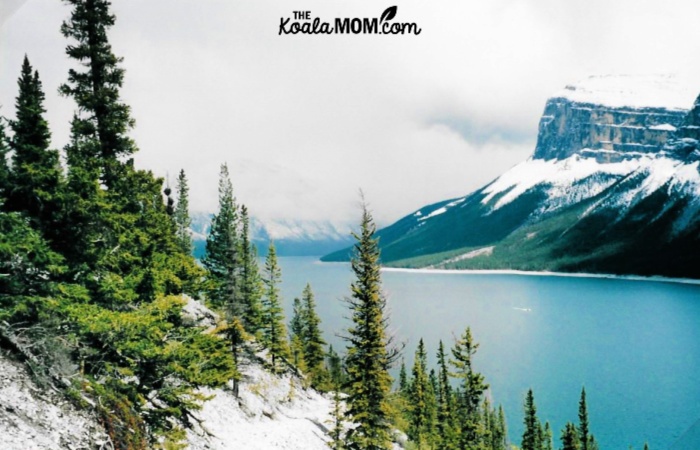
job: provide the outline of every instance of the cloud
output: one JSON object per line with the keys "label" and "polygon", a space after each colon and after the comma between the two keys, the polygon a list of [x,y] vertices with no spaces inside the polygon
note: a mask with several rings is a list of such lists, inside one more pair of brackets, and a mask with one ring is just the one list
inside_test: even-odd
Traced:
{"label": "cloud", "polygon": [[[191,180],[192,206],[209,211],[216,207],[216,179],[220,163],[228,162],[238,197],[260,216],[274,218],[356,220],[357,188],[363,188],[381,224],[387,223],[430,202],[462,195],[485,183],[529,155],[534,147],[538,121],[548,96],[566,85],[593,74],[677,72],[700,79],[700,29],[693,23],[700,14],[700,5],[693,1],[574,0],[445,2],[402,1],[395,20],[417,22],[424,31],[418,36],[277,36],[278,21],[300,6],[325,19],[340,17],[378,17],[386,7],[367,0],[352,2],[309,0],[297,6],[281,0],[250,2],[153,0],[113,2],[117,23],[110,35],[116,54],[125,57],[126,82],[122,92],[138,123],[133,135],[141,148],[136,162],[164,177],[185,168]],[[11,115],[21,59],[26,51],[43,78],[55,147],[62,147],[68,140],[68,124],[74,107],[71,100],[58,97],[56,90],[72,63],[64,56],[65,41],[58,30],[69,9],[55,0],[30,0],[3,27],[0,49],[4,55],[0,73],[0,101],[3,115]]]}

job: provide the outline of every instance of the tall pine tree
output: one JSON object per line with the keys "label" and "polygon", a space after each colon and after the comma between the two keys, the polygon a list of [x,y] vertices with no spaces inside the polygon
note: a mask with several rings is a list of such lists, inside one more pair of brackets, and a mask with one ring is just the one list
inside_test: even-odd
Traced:
{"label": "tall pine tree", "polygon": [[180,249],[183,253],[188,255],[192,253],[193,248],[193,244],[190,232],[191,221],[189,213],[189,188],[185,172],[183,168],[179,173],[176,186],[177,198],[177,203],[173,215],[175,226],[176,241]]}
{"label": "tall pine tree", "polygon": [[307,371],[304,354],[304,339],[305,329],[303,316],[304,316],[303,307],[300,298],[294,298],[293,303],[293,315],[290,324],[290,347],[292,356],[293,364],[303,372]]}
{"label": "tall pine tree", "polygon": [[598,446],[593,435],[590,433],[585,388],[582,388],[579,404],[579,413],[578,411],[579,421],[578,433],[580,440],[581,450],[598,450]]}
{"label": "tall pine tree", "polygon": [[438,380],[437,403],[437,426],[438,446],[442,449],[453,449],[455,444],[455,433],[453,424],[454,418],[454,405],[452,388],[449,379],[446,356],[442,339],[439,343],[437,358],[438,360]]}
{"label": "tall pine tree", "polygon": [[284,315],[279,294],[279,285],[281,281],[281,270],[278,265],[275,247],[273,243],[270,243],[262,278],[264,285],[264,293],[262,305],[263,317],[263,342],[269,350],[272,361],[273,370],[277,370],[277,362],[279,359],[288,360],[290,352],[287,340],[287,334],[284,322]]}
{"label": "tall pine tree", "polygon": [[115,188],[122,180],[126,168],[120,161],[136,152],[135,143],[126,134],[134,125],[129,106],[121,101],[119,91],[123,84],[124,71],[120,66],[122,59],[115,56],[107,37],[107,31],[115,22],[115,16],[109,12],[110,1],[105,0],[63,0],[73,7],[70,20],[63,23],[61,31],[65,37],[74,39],[77,44],[68,46],[66,51],[69,57],[81,63],[84,70],[69,69],[68,82],[60,86],[60,93],[73,97],[78,104],[79,112],[74,118],[71,126],[74,137],[78,141],[70,145],[68,155],[74,164],[96,164],[94,175],[98,175],[102,183],[109,189]]}
{"label": "tall pine tree", "polygon": [[244,310],[244,325],[249,332],[258,335],[262,327],[262,308],[261,304],[262,290],[262,282],[260,275],[258,264],[258,257],[256,248],[250,239],[250,220],[247,207],[244,205],[241,206],[241,228],[240,243],[241,265],[241,281],[240,285],[241,293],[241,300],[245,306]]}
{"label": "tall pine tree", "polygon": [[525,404],[524,430],[521,445],[521,450],[542,450],[543,445],[543,432],[541,424],[537,416],[537,411],[534,399],[534,395],[532,389],[529,389],[526,397]]}
{"label": "tall pine tree", "polygon": [[325,357],[325,353],[324,348],[326,343],[322,337],[322,333],[320,327],[321,321],[316,311],[316,304],[311,285],[307,283],[303,291],[302,296],[303,307],[302,308],[304,328],[303,329],[303,353],[307,369],[312,379],[312,384],[317,387],[321,386],[327,379],[327,372],[324,365]]}
{"label": "tall pine tree", "polygon": [[206,242],[206,253],[202,262],[208,272],[209,288],[209,300],[216,307],[225,308],[231,316],[239,318],[243,317],[245,310],[241,297],[241,263],[238,230],[238,206],[235,201],[227,165],[222,163],[219,178],[218,201],[218,212],[213,216],[210,230]]}
{"label": "tall pine tree", "polygon": [[392,348],[387,331],[386,300],[381,291],[381,284],[378,243],[375,236],[376,227],[367,206],[363,204],[360,234],[353,234],[357,240],[351,265],[355,278],[351,285],[352,296],[347,300],[351,311],[352,324],[346,337],[348,343],[346,362],[348,380],[347,385],[348,398],[346,416],[355,426],[348,431],[347,440],[349,448],[360,450],[377,450],[391,448],[391,414],[388,399],[392,381],[388,371],[398,352]]}
{"label": "tall pine tree", "polygon": [[45,231],[52,231],[54,215],[57,211],[56,198],[61,176],[58,152],[49,149],[51,135],[47,122],[43,116],[46,112],[43,105],[45,97],[38,72],[34,71],[25,55],[18,83],[19,91],[16,101],[16,120],[9,122],[14,135],[10,141],[10,148],[13,152],[12,157],[12,170],[10,176],[6,210],[24,212],[30,219],[35,228]]}
{"label": "tall pine tree", "polygon": [[7,158],[8,156],[9,149],[5,126],[4,118],[0,117],[0,209],[4,209],[5,202],[9,193],[10,183],[10,171]]}
{"label": "tall pine tree", "polygon": [[457,422],[459,429],[459,449],[473,448],[479,445],[483,431],[480,425],[480,413],[479,408],[482,402],[483,393],[489,386],[485,384],[483,375],[475,371],[473,367],[473,358],[478,348],[478,344],[473,339],[469,326],[456,342],[452,350],[453,357],[450,361],[455,370],[453,376],[460,380],[460,389],[456,406]]}
{"label": "tall pine tree", "polygon": [[432,429],[435,403],[434,394],[427,372],[427,355],[423,340],[421,337],[415,354],[409,393],[409,421],[408,436],[412,440],[421,448],[426,447],[432,438]]}

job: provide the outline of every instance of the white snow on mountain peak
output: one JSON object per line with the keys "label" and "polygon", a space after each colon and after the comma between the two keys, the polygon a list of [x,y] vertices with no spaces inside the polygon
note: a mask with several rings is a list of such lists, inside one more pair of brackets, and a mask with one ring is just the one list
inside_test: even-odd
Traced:
{"label": "white snow on mountain peak", "polygon": [[572,85],[567,86],[552,97],[557,98],[565,98],[578,103],[583,103],[601,105],[617,108],[627,107],[634,108],[660,108],[680,110],[688,110],[692,106],[700,87],[697,83],[689,83],[674,75],[606,75],[604,76],[591,76]]}
{"label": "white snow on mountain peak", "polygon": [[[628,174],[636,169],[639,165],[639,160],[634,159],[621,161],[616,163],[599,163],[593,158],[587,158],[576,154],[564,160],[555,160],[529,159],[515,166],[486,187],[482,192],[487,195],[480,201],[484,205],[488,205],[498,194],[503,194],[492,207],[494,211],[511,202],[529,190],[539,185],[547,185],[549,197],[560,197],[575,193],[577,198],[570,200],[581,201],[581,195],[588,197],[596,195],[612,184],[618,178]],[[581,187],[574,192],[571,188],[575,183],[597,174],[601,175],[599,183],[592,183],[583,193]]]}

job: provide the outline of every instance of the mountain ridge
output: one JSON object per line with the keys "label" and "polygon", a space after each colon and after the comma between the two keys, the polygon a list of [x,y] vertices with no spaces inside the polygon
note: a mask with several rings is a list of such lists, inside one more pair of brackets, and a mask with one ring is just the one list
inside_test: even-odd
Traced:
{"label": "mountain ridge", "polygon": [[[465,196],[425,206],[378,232],[384,265],[396,267],[424,267],[466,269],[505,269],[676,276],[698,278],[700,271],[693,268],[700,229],[700,174],[698,170],[698,139],[700,135],[700,105],[697,100],[691,110],[679,108],[680,86],[669,77],[649,77],[622,92],[606,105],[596,93],[556,95],[548,100],[540,124],[537,145],[532,156],[481,188]],[[324,256],[323,261],[347,259],[347,249]],[[671,91],[668,109],[659,107],[664,89]],[[613,79],[611,90],[620,89],[629,78]],[[582,86],[600,86],[600,79],[583,81]],[[642,89],[657,90],[652,94],[635,96]]]}

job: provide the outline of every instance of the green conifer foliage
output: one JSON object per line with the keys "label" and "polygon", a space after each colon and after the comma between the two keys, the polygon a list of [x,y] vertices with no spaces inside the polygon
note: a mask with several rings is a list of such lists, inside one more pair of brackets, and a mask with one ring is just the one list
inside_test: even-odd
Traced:
{"label": "green conifer foliage", "polygon": [[537,412],[532,389],[529,389],[525,401],[525,412],[524,423],[525,427],[522,438],[521,446],[521,450],[542,450],[542,443],[543,439],[542,434],[542,427],[537,416]]}
{"label": "green conifer foliage", "polygon": [[6,210],[24,212],[30,219],[33,226],[43,231],[50,230],[52,226],[51,222],[57,209],[56,198],[61,176],[58,152],[49,149],[51,135],[46,121],[43,116],[46,112],[43,105],[45,98],[38,72],[34,71],[25,55],[18,84],[19,92],[16,101],[16,120],[9,122],[14,135],[10,141],[10,148],[13,152],[12,157],[12,168],[7,195]]}
{"label": "green conifer foliage", "polygon": [[409,392],[409,398],[410,418],[408,432],[408,437],[421,447],[427,446],[432,437],[432,420],[434,413],[434,408],[435,404],[434,395],[426,369],[427,363],[427,355],[424,344],[423,339],[420,339],[415,355]]}
{"label": "green conifer foliage", "polygon": [[262,327],[262,308],[261,304],[262,292],[262,282],[258,265],[258,259],[256,247],[250,240],[250,220],[246,206],[242,204],[241,211],[241,233],[240,237],[241,271],[241,299],[244,305],[244,325],[249,332],[257,335]]}
{"label": "green conifer foliage", "polygon": [[598,446],[593,435],[590,432],[585,388],[582,388],[579,404],[579,410],[578,414],[579,418],[578,434],[580,439],[581,450],[598,450]]}
{"label": "green conifer foliage", "polygon": [[437,402],[437,425],[438,447],[442,449],[451,449],[455,448],[454,411],[453,393],[449,380],[444,344],[440,340],[437,354],[438,362],[438,379]]}
{"label": "green conifer foliage", "polygon": [[280,358],[285,361],[289,359],[290,353],[289,346],[287,340],[287,333],[284,321],[284,315],[279,294],[279,285],[281,281],[281,270],[278,265],[277,260],[276,251],[273,243],[270,243],[262,278],[264,285],[264,292],[262,305],[263,309],[263,343],[269,350],[271,355],[273,370],[277,370],[277,363]]}
{"label": "green conifer foliage", "polygon": [[408,398],[409,392],[409,386],[406,368],[405,361],[402,357],[401,362],[399,376],[399,393]]}
{"label": "green conifer foliage", "polygon": [[562,445],[562,450],[581,450],[581,445],[579,436],[577,428],[574,424],[569,422],[562,431],[561,439]]}
{"label": "green conifer foliage", "polygon": [[218,212],[213,217],[209,234],[206,241],[206,253],[202,262],[208,273],[208,279],[210,283],[209,294],[209,301],[218,308],[225,308],[232,317],[244,317],[245,309],[241,297],[241,257],[238,230],[238,208],[234,196],[227,165],[222,163],[219,180],[219,189]]}
{"label": "green conifer foliage", "polygon": [[450,362],[455,370],[452,375],[460,380],[460,389],[457,402],[457,424],[460,430],[459,443],[459,449],[473,448],[479,445],[483,432],[480,422],[480,413],[479,409],[482,402],[483,393],[489,386],[485,384],[483,375],[475,371],[473,367],[473,358],[478,348],[478,344],[473,340],[470,328],[467,328],[464,333],[457,341],[452,349],[452,358]]}
{"label": "green conifer foliage", "polygon": [[391,448],[391,415],[388,399],[391,387],[391,379],[388,370],[398,352],[391,349],[391,343],[387,333],[386,301],[381,291],[381,283],[379,259],[379,251],[375,234],[376,228],[370,212],[364,204],[360,233],[354,235],[357,240],[351,265],[355,278],[351,285],[352,296],[347,300],[351,311],[352,326],[348,331],[346,364],[348,380],[346,385],[348,393],[346,417],[357,426],[348,431],[347,441],[350,448],[360,450],[369,449],[375,450]]}
{"label": "green conifer foliage", "polygon": [[6,133],[4,119],[0,116],[0,208],[4,209],[10,186],[10,171],[8,163],[8,153],[10,150],[8,144],[8,139]]}
{"label": "green conifer foliage", "polygon": [[193,244],[190,232],[191,220],[189,214],[189,189],[185,171],[181,170],[178,176],[176,188],[177,198],[177,204],[174,210],[173,217],[175,225],[175,232],[177,244],[181,251],[187,255],[191,255],[193,248]]}
{"label": "green conifer foliage", "polygon": [[303,319],[304,312],[300,298],[294,298],[293,303],[293,316],[290,323],[290,344],[293,364],[303,372],[307,371],[304,355],[304,339],[305,329]]}
{"label": "green conifer foliage", "polygon": [[75,41],[75,44],[69,45],[66,50],[69,57],[79,62],[83,70],[70,69],[67,83],[60,86],[60,92],[64,95],[73,97],[78,105],[79,113],[74,117],[71,127],[74,138],[73,144],[69,145],[68,152],[73,164],[85,164],[92,176],[97,175],[108,190],[117,187],[123,179],[126,166],[120,162],[137,151],[135,144],[126,134],[134,125],[129,106],[121,101],[119,91],[123,84],[124,71],[120,66],[122,59],[115,56],[108,40],[107,32],[115,22],[115,16],[109,12],[110,3],[106,0],[63,0],[72,6],[71,18],[62,24],[61,31],[64,36]]}
{"label": "green conifer foliage", "polygon": [[322,337],[322,333],[320,327],[321,321],[316,311],[316,302],[310,284],[307,284],[302,294],[302,318],[303,326],[302,331],[303,353],[306,366],[312,379],[312,384],[316,387],[323,385],[328,378],[324,363],[325,359],[325,347],[326,343]]}

